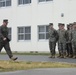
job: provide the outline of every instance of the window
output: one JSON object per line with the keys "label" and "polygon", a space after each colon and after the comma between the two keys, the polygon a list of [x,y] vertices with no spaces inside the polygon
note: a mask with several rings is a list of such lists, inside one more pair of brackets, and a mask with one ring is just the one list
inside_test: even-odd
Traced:
{"label": "window", "polygon": [[12,36],[12,32],[11,28],[8,28],[8,37],[11,41],[12,37],[11,34]]}
{"label": "window", "polygon": [[41,40],[46,39],[44,40],[48,39],[49,34],[48,33],[48,26],[38,26],[38,39]]}
{"label": "window", "polygon": [[18,40],[31,40],[31,27],[18,27]]}
{"label": "window", "polygon": [[0,0],[0,7],[6,7],[11,6],[11,0]]}
{"label": "window", "polygon": [[27,4],[31,3],[31,0],[18,0],[18,5]]}
{"label": "window", "polygon": [[52,1],[54,0],[39,0],[39,2],[43,2]]}

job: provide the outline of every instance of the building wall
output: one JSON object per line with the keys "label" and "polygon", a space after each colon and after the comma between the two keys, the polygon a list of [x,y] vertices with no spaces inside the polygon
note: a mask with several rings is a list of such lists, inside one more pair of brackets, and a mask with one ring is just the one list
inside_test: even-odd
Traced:
{"label": "building wall", "polygon": [[[58,28],[58,23],[60,23],[61,22],[66,24],[69,23],[76,21],[76,10],[75,6],[76,8],[75,2],[76,4],[76,0],[56,0],[45,2],[38,3],[38,0],[32,0],[32,3],[30,4],[22,5],[18,6],[17,0],[12,0],[12,6],[10,7],[6,7],[0,8],[0,24],[2,24],[2,20],[7,18],[9,21],[8,27],[11,27],[12,29],[12,41],[10,42],[12,50],[15,51],[49,51],[48,40],[38,40],[38,25],[47,25],[51,22],[55,23],[54,24],[54,26],[57,30]],[[31,26],[31,40],[29,41],[18,41],[17,32],[18,34],[17,30],[17,26],[18,27],[20,26]],[[64,17],[61,17],[61,14],[64,14]]]}

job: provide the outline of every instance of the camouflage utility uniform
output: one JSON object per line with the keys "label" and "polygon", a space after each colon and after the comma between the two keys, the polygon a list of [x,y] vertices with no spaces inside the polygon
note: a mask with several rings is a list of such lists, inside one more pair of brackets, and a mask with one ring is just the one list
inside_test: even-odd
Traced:
{"label": "camouflage utility uniform", "polygon": [[63,57],[62,58],[66,55],[66,30],[64,29],[65,30],[60,30],[60,29],[56,32],[58,32],[58,47],[59,53],[59,57]]}
{"label": "camouflage utility uniform", "polygon": [[76,29],[75,29],[73,30],[72,31],[72,43],[73,55],[75,59],[76,57]]}
{"label": "camouflage utility uniform", "polygon": [[50,52],[52,57],[55,57],[55,51],[57,38],[58,34],[57,36],[57,31],[54,29],[50,29],[49,27],[49,44]]}
{"label": "camouflage utility uniform", "polygon": [[67,46],[67,50],[68,48],[67,52],[67,56],[72,57],[73,57],[72,44],[71,42],[72,38],[72,29],[68,29],[70,30],[67,30],[67,42],[66,40]]}
{"label": "camouflage utility uniform", "polygon": [[[7,27],[2,25],[1,27],[0,25],[0,53],[3,47],[4,47],[9,57],[9,58],[13,57],[12,53],[10,49],[9,44],[10,39],[8,37],[8,28]],[[4,41],[3,38],[4,38],[8,39]]]}
{"label": "camouflage utility uniform", "polygon": [[14,61],[17,60],[17,57],[13,57],[13,55],[11,51],[9,42],[10,40],[8,36],[8,26],[7,28],[8,23],[8,19],[4,19],[3,22],[3,23],[0,27],[0,53],[2,49],[3,48],[3,46],[6,51],[10,59]]}

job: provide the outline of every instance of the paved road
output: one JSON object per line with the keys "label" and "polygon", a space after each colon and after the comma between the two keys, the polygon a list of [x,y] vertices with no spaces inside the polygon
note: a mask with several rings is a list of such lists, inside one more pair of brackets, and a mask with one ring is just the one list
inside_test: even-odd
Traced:
{"label": "paved road", "polygon": [[64,68],[66,69],[62,68],[48,68],[46,69],[36,69],[23,71],[9,72],[0,73],[0,75],[76,75],[76,68]]}
{"label": "paved road", "polygon": [[[48,58],[48,56],[45,56],[41,55],[43,56],[39,55],[14,55],[17,56],[19,61],[31,61],[40,62],[38,61],[43,62],[65,62],[72,63],[76,63],[76,59],[68,58],[65,59],[61,58],[53,58],[55,59],[51,58]],[[8,56],[6,55],[0,55],[0,60],[9,60]]]}

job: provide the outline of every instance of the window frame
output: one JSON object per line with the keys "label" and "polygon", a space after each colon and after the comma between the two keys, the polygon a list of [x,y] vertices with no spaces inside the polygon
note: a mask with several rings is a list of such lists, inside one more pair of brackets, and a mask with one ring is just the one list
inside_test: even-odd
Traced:
{"label": "window frame", "polygon": [[19,4],[19,0],[17,0],[18,7],[19,6],[30,5],[31,3],[33,1],[30,1],[30,3],[25,3],[24,5],[23,1],[24,0],[22,0],[22,4]]}
{"label": "window frame", "polygon": [[[0,5],[0,8],[11,7],[12,5],[12,0],[4,0],[0,1],[1,4],[4,2],[5,4],[3,7],[3,5]],[[10,5],[7,5],[7,1],[11,2],[10,3]]]}
{"label": "window frame", "polygon": [[53,0],[46,1],[48,0],[40,1],[38,0],[38,3],[41,3],[52,2]]}
{"label": "window frame", "polygon": [[[49,25],[47,24],[45,25],[38,25],[37,30],[38,28],[38,41],[44,41],[49,39],[49,37],[47,39],[46,36],[47,32],[49,36],[49,34],[50,33],[46,31],[46,27],[49,27]],[[39,28],[40,26],[44,26],[44,32],[39,32]],[[44,36],[44,39],[40,39],[39,36],[39,34],[44,34],[45,38]],[[48,29],[49,29],[50,28],[48,28]]]}
{"label": "window frame", "polygon": [[[18,26],[17,29],[17,40],[18,42],[23,41],[31,41],[31,31],[31,26]],[[25,28],[28,28],[26,27],[30,27],[30,32],[29,33],[25,33]],[[26,34],[30,35],[30,38],[29,36],[30,39],[26,39],[25,40],[25,36]],[[19,28],[23,28],[23,33],[19,33],[18,29],[19,31]],[[23,35],[23,39],[19,39],[19,35]]]}

